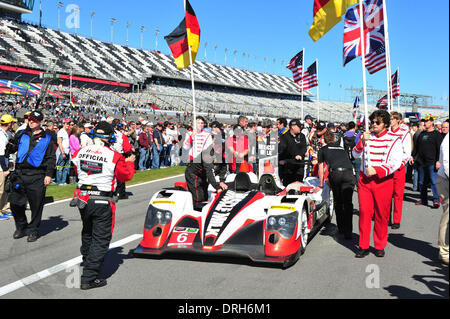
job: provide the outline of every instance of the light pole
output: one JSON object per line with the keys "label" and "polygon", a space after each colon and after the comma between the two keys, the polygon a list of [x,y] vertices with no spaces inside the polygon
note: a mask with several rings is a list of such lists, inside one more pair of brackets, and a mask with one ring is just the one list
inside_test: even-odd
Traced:
{"label": "light pole", "polygon": [[57,3],[58,13],[58,32],[60,32],[60,24],[61,20],[60,15],[60,10],[64,5],[62,1],[60,1]]}
{"label": "light pole", "polygon": [[111,44],[115,43],[113,42],[114,34],[114,23],[118,21],[117,20],[116,18],[111,18]]}
{"label": "light pole", "polygon": [[95,16],[95,12],[93,12],[95,11],[91,12],[90,16],[91,18],[91,22],[90,20],[91,24],[91,41],[93,38],[93,17]]}
{"label": "light pole", "polygon": [[143,32],[144,32],[146,28],[145,26],[141,26],[140,28],[141,32],[141,50],[143,50]]}
{"label": "light pole", "polygon": [[161,30],[157,29],[155,31],[155,37],[156,35],[155,42],[155,51],[157,51],[158,43],[158,36],[160,32],[160,31]]}
{"label": "light pole", "polygon": [[131,26],[131,22],[127,22],[126,25],[126,45],[128,48],[129,44],[128,46],[129,38],[129,27]]}
{"label": "light pole", "polygon": [[236,67],[236,54],[239,52],[236,50],[235,49],[233,53],[234,57],[234,67]]}
{"label": "light pole", "polygon": [[225,50],[225,67],[227,64],[227,54],[228,48],[223,49]]}
{"label": "light pole", "polygon": [[214,64],[216,64],[216,51],[218,47],[218,45],[215,45],[214,50],[215,48],[214,53]]}
{"label": "light pole", "polygon": [[264,73],[266,73],[266,65],[267,57],[264,57]]}
{"label": "light pole", "polygon": [[275,74],[275,70],[276,58],[274,58],[273,61],[274,62],[273,67],[273,72],[271,73]]}
{"label": "light pole", "polygon": [[204,44],[205,48],[204,55],[204,60],[206,63],[207,57],[207,48],[208,42],[205,42]]}
{"label": "light pole", "polygon": [[246,54],[244,51],[242,55],[243,56],[242,63],[242,69],[246,68],[245,67],[245,58]]}
{"label": "light pole", "polygon": [[258,55],[255,55],[255,61],[254,68],[254,72],[256,72],[256,65],[257,63]]}
{"label": "light pole", "polygon": [[248,56],[248,61],[247,70],[250,71],[250,61],[251,53],[248,53],[247,58]]}
{"label": "light pole", "polygon": [[77,30],[79,26],[80,13],[80,9],[77,5],[74,9],[76,14],[75,25],[75,35],[77,35]]}

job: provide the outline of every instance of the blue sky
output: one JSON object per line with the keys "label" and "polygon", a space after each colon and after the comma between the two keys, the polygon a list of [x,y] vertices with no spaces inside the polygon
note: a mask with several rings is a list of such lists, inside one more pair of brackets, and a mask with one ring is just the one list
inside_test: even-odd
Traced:
{"label": "blue sky", "polygon": [[[343,68],[342,63],[343,35],[343,21],[314,44],[307,33],[312,23],[313,0],[283,0],[279,1],[259,0],[189,0],[199,20],[201,31],[201,45],[197,59],[204,60],[205,42],[208,42],[207,51],[207,61],[214,62],[214,46],[218,46],[216,53],[217,64],[225,64],[225,48],[228,48],[227,65],[235,66],[233,52],[237,50],[236,65],[264,73],[264,57],[267,57],[266,71],[289,76],[293,73],[284,67],[290,59],[304,47],[307,66],[317,58],[319,62],[319,92],[322,100],[350,100],[354,98],[342,88],[362,87],[361,61],[356,59]],[[438,0],[429,5],[421,0],[387,0],[392,72],[400,66],[401,92],[428,95],[433,97],[432,105],[445,105],[448,109],[449,83],[449,2],[445,0]],[[64,11],[71,3],[80,7],[80,26],[77,33],[90,36],[90,13],[94,11],[94,38],[104,41],[111,41],[111,17],[117,18],[114,28],[114,42],[126,45],[126,26],[127,20],[132,23],[129,29],[129,46],[140,48],[140,26],[147,26],[144,35],[144,49],[155,49],[155,29],[159,29],[158,50],[168,54],[169,50],[163,36],[168,34],[176,27],[183,17],[183,0],[66,0],[61,11],[61,30],[75,33],[75,29],[69,29],[66,20],[70,14]],[[58,25],[57,0],[42,0],[43,14],[42,24],[56,29]],[[368,85],[376,89],[386,89],[386,71],[382,70],[372,76],[367,73]],[[39,0],[35,0],[34,12],[30,15],[24,15],[24,20],[39,23]],[[245,60],[241,55],[246,52]]]}

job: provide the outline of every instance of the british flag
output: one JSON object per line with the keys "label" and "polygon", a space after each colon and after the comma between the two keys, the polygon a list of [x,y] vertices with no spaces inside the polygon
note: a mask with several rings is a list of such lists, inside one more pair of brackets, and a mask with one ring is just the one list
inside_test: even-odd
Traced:
{"label": "british flag", "polygon": [[[383,9],[383,0],[365,0],[363,3],[363,15],[364,19],[363,30],[365,51],[364,53],[365,57],[385,44],[384,30]],[[344,66],[357,57],[362,55],[360,20],[360,6],[355,6],[347,11],[345,18],[344,35],[344,39],[343,60]]]}
{"label": "british flag", "polygon": [[285,67],[289,69],[293,72],[293,76],[294,82],[298,83],[302,80],[303,72],[303,55],[304,51],[302,49],[297,55],[292,58],[290,62],[290,63]]}

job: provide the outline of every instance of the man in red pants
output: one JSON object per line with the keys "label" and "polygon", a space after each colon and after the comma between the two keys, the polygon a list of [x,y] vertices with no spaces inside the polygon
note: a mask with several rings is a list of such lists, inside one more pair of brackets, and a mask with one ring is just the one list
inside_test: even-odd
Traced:
{"label": "man in red pants", "polygon": [[394,180],[393,176],[394,172],[400,168],[402,162],[403,154],[401,139],[388,131],[390,122],[390,115],[387,111],[381,110],[377,110],[371,114],[369,119],[372,126],[372,133],[368,132],[364,133],[360,141],[353,149],[353,157],[362,159],[358,187],[358,196],[360,212],[359,221],[359,247],[355,257],[362,258],[369,254],[370,238],[372,218],[375,213],[375,220],[373,233],[375,253],[376,257],[383,257],[385,253],[384,249],[387,244],[389,218],[394,186]]}
{"label": "man in red pants", "polygon": [[412,139],[408,128],[402,126],[402,115],[397,112],[391,112],[391,120],[390,122],[391,126],[389,132],[392,134],[401,138],[402,143],[403,155],[401,167],[394,173],[394,183],[393,206],[393,215],[391,228],[399,230],[402,216],[402,209],[406,178],[406,165],[411,157],[412,143]]}

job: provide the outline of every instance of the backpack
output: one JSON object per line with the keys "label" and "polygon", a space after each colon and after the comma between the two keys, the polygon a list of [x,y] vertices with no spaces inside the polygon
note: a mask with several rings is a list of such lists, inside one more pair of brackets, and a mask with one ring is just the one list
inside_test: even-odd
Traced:
{"label": "backpack", "polygon": [[344,148],[348,155],[351,161],[352,160],[353,162],[354,158],[352,152],[353,149],[356,145],[356,138],[357,134],[355,131],[353,137],[349,137],[345,135],[343,136]]}

